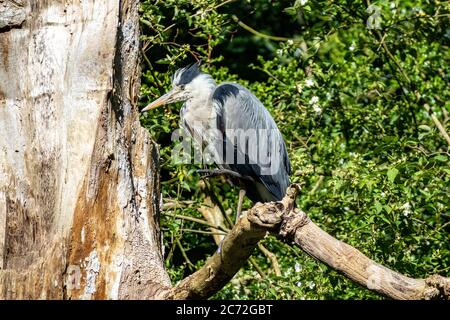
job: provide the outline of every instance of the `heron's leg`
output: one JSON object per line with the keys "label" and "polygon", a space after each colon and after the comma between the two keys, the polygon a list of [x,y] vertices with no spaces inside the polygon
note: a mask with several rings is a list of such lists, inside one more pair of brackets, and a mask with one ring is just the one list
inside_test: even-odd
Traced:
{"label": "heron's leg", "polygon": [[240,189],[239,192],[239,197],[237,210],[235,223],[237,223],[238,220],[240,216],[242,210],[242,206],[245,194],[246,194],[246,190],[244,189]]}
{"label": "heron's leg", "polygon": [[244,176],[234,171],[227,169],[201,169],[196,171],[197,173],[202,174],[203,174],[203,178],[207,178],[215,176],[226,175],[242,179],[253,181],[253,178],[248,176]]}

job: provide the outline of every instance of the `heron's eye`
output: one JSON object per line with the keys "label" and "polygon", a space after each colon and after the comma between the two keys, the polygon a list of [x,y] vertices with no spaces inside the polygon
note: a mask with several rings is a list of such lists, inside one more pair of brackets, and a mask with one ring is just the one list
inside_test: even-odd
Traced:
{"label": "heron's eye", "polygon": [[185,85],[183,84],[184,85],[179,85],[179,87],[182,91],[183,90],[185,89]]}

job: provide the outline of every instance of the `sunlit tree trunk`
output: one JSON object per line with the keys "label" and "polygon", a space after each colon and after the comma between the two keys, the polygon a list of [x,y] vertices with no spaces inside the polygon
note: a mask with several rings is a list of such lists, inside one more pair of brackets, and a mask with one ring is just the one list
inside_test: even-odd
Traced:
{"label": "sunlit tree trunk", "polygon": [[158,151],[144,128],[140,128],[136,103],[139,85],[138,0],[98,0],[82,1],[40,0],[0,0],[0,298],[70,298],[74,299],[133,298],[154,298],[171,284],[164,268],[158,218],[160,195],[158,188]]}

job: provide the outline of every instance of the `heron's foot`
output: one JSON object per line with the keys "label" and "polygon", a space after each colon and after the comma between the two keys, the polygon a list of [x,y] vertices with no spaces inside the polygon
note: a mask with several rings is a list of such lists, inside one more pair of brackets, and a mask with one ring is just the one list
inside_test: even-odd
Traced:
{"label": "heron's foot", "polygon": [[196,171],[196,172],[202,176],[202,179],[207,178],[216,177],[214,176],[231,175],[236,177],[240,177],[241,175],[230,170],[224,169],[200,169]]}
{"label": "heron's foot", "polygon": [[225,175],[237,178],[242,179],[253,181],[253,178],[252,178],[248,176],[244,176],[234,171],[226,169],[200,169],[196,171],[196,172],[202,175],[202,179],[207,178],[209,178],[217,176]]}

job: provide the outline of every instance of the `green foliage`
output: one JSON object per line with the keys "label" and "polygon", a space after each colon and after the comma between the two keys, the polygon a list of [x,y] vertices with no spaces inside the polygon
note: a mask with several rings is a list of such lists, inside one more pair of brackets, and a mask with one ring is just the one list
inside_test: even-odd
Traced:
{"label": "green foliage", "polygon": [[[204,60],[204,69],[218,81],[237,81],[249,87],[271,112],[285,138],[294,170],[293,181],[305,185],[297,203],[325,230],[339,239],[356,247],[373,259],[402,273],[418,278],[437,273],[448,276],[450,268],[450,171],[448,146],[426,110],[427,104],[449,132],[450,92],[449,44],[450,40],[449,3],[444,1],[377,1],[380,29],[368,29],[367,22],[373,12],[368,12],[366,1],[272,1],[268,0],[226,1],[211,0],[191,1],[184,0],[142,1],[142,35],[145,68],[142,80],[142,106],[168,90],[172,71],[196,59]],[[202,218],[197,209],[208,194],[219,203],[224,212],[235,211],[238,191],[221,181],[211,180],[202,189],[195,165],[171,164],[171,132],[178,127],[179,104],[143,114],[141,120],[161,146],[163,195],[167,207],[162,218],[166,249],[166,263],[173,281],[178,281],[199,267],[217,249],[210,235],[191,231],[208,231],[207,227],[173,216],[179,214]],[[381,297],[358,286],[307,255],[272,238],[267,238],[263,244],[278,256],[282,275],[276,278],[269,260],[256,248],[253,259],[267,275],[263,280],[250,263],[214,298],[251,299],[377,299]],[[249,32],[248,25],[257,32]]]}

